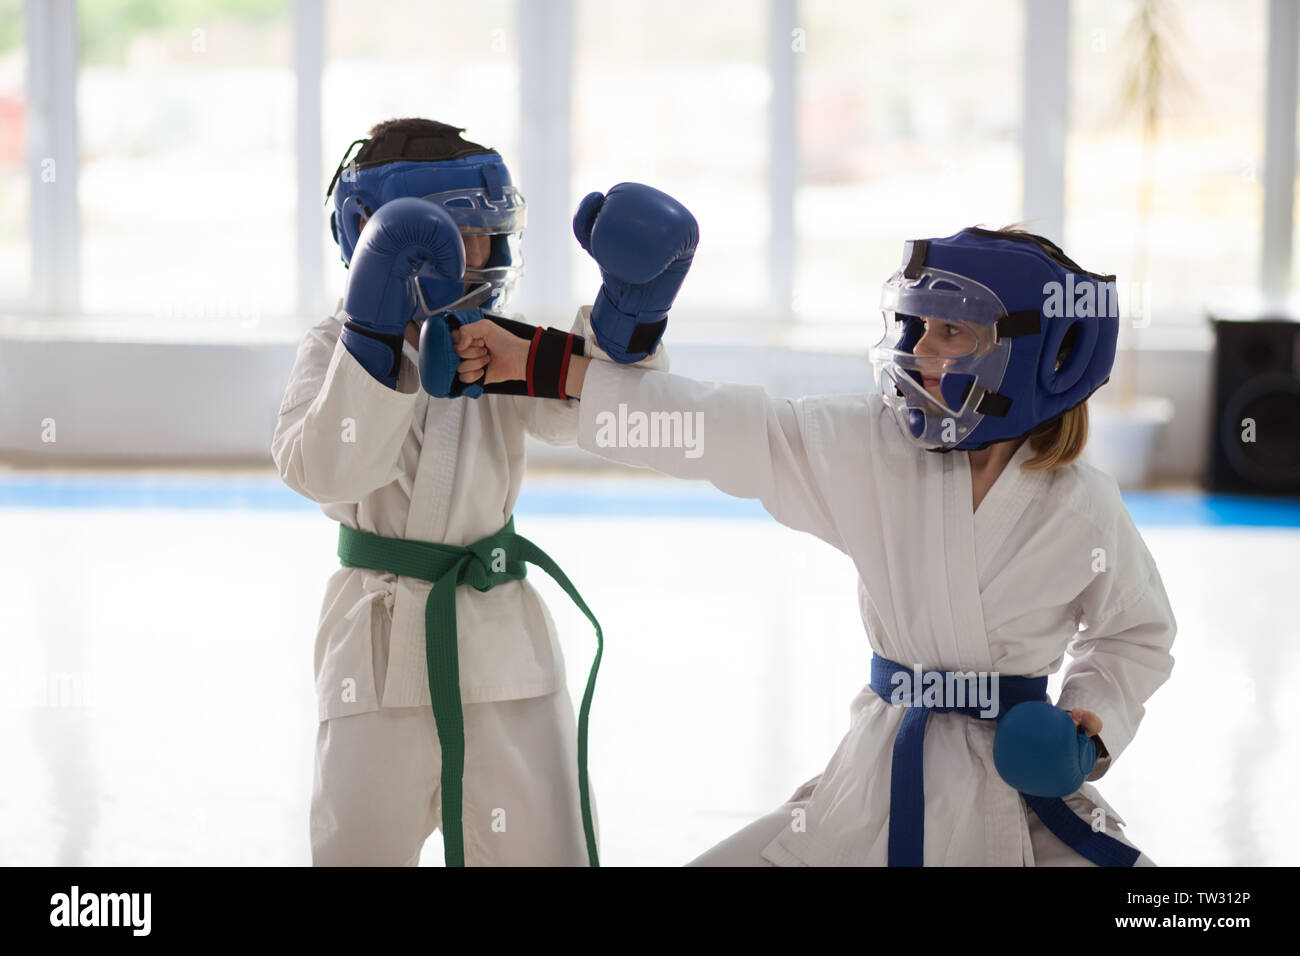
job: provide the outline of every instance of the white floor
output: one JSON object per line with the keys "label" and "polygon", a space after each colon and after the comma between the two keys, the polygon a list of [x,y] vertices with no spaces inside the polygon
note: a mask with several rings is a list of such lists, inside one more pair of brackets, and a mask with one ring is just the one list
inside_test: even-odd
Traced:
{"label": "white floor", "polygon": [[[0,744],[0,863],[45,865],[307,865],[307,822],[316,721],[312,671],[314,628],[324,582],[335,564],[336,527],[314,511],[170,510],[0,507],[0,668],[6,688]],[[518,529],[546,548],[578,585],[606,628],[607,648],[592,715],[591,762],[606,865],[680,865],[780,802],[824,765],[847,726],[848,703],[866,681],[870,654],[857,613],[854,570],[842,554],[770,521],[729,518],[579,518],[519,512]],[[1191,527],[1143,527],[1180,621],[1173,676],[1149,703],[1139,735],[1098,787],[1126,820],[1131,839],[1161,865],[1275,865],[1300,863],[1300,824],[1291,804],[1300,767],[1300,728],[1289,716],[1299,687],[1300,530]],[[587,621],[540,572],[536,579],[564,636],[571,692],[579,699],[594,645]],[[425,846],[423,863],[441,862],[437,834]]]}

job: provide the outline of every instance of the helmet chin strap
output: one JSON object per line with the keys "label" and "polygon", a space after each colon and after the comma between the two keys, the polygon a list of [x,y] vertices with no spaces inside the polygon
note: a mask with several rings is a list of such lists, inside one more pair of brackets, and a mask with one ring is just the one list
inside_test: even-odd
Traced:
{"label": "helmet chin strap", "polygon": [[469,309],[475,308],[490,297],[493,291],[491,283],[485,282],[477,286],[460,298],[451,303],[435,309],[430,310],[425,301],[418,281],[412,277],[415,287],[418,318],[421,323],[432,315],[446,311]]}

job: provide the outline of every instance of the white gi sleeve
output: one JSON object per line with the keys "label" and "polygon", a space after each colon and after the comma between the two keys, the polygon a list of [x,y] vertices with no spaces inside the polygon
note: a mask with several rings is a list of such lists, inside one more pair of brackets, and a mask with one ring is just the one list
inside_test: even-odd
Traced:
{"label": "white gi sleeve", "polygon": [[1145,711],[1144,704],[1171,675],[1174,659],[1170,652],[1177,625],[1156,565],[1115,489],[1116,502],[1104,567],[1079,597],[1080,630],[1067,649],[1072,661],[1065,672],[1058,706],[1066,709],[1081,708],[1097,713],[1104,725],[1099,735],[1109,756],[1100,759],[1088,779],[1099,779],[1132,741]]}
{"label": "white gi sleeve", "polygon": [[[681,478],[707,480],[728,495],[757,499],[776,520],[794,529],[809,532],[847,553],[810,459],[810,447],[819,447],[816,418],[808,414],[809,399],[772,398],[759,386],[711,383],[653,370],[618,368],[611,363],[591,362],[586,373],[581,400],[580,447],[613,461],[652,469]],[[695,447],[669,441],[675,428],[682,432],[688,423],[694,428]],[[649,422],[639,437],[633,430],[636,421]]]}
{"label": "white gi sleeve", "polygon": [[[514,396],[521,420],[529,433],[550,445],[576,445],[579,421],[579,402],[576,398],[565,402],[552,399],[542,399]],[[612,362],[607,353],[598,346],[590,325],[591,306],[582,306],[570,331],[585,338],[585,354],[589,357],[607,362]],[[667,371],[669,366],[667,352],[662,339],[655,352],[646,358],[629,366]]]}
{"label": "white gi sleeve", "polygon": [[343,324],[338,317],[331,317],[309,330],[300,344],[279,413],[272,441],[272,455],[283,481],[296,492],[318,503],[357,502],[400,477],[402,444],[411,427],[418,388],[405,392],[388,388],[369,374],[338,339]]}

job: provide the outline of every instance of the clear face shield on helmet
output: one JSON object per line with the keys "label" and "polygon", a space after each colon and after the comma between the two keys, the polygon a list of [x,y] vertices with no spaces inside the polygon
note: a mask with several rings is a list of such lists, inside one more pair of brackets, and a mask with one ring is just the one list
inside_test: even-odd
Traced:
{"label": "clear face shield on helmet", "polygon": [[[423,197],[440,205],[447,211],[465,236],[487,236],[489,240],[488,258],[481,267],[465,269],[464,281],[469,290],[457,301],[434,310],[440,312],[446,309],[479,307],[503,311],[516,283],[523,273],[522,234],[526,224],[526,201],[515,186],[501,186],[501,197],[493,199],[483,188],[464,188],[430,194]],[[420,305],[425,317],[430,313],[422,298]]]}
{"label": "clear face shield on helmet", "polygon": [[[958,274],[923,266],[910,278],[901,268],[883,285],[881,303],[885,327],[883,336],[870,352],[881,396],[908,436],[924,448],[951,448],[971,434],[984,416],[976,409],[986,393],[999,391],[1010,357],[1011,341],[997,337],[996,323],[1006,312],[997,295],[980,283]],[[926,345],[921,355],[913,350],[924,336]]]}

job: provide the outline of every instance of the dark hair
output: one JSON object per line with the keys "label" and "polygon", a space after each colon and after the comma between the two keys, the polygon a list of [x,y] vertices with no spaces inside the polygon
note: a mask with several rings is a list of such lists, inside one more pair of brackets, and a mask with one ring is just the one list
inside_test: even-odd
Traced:
{"label": "dark hair", "polygon": [[421,161],[436,162],[457,159],[471,155],[495,152],[496,150],[462,138],[463,129],[439,122],[422,118],[410,117],[389,119],[376,124],[369,130],[368,138],[356,140],[349,145],[332,178],[327,193],[327,198],[331,195],[344,168],[348,166],[352,150],[360,144],[361,148],[351,160],[353,168],[360,170],[397,161]]}
{"label": "dark hair", "polygon": [[395,118],[378,123],[369,130],[369,139],[356,158],[358,168],[399,160],[426,161],[440,161],[456,159],[470,155],[494,152],[489,147],[463,139],[460,134],[465,130],[441,122],[420,118]]}

